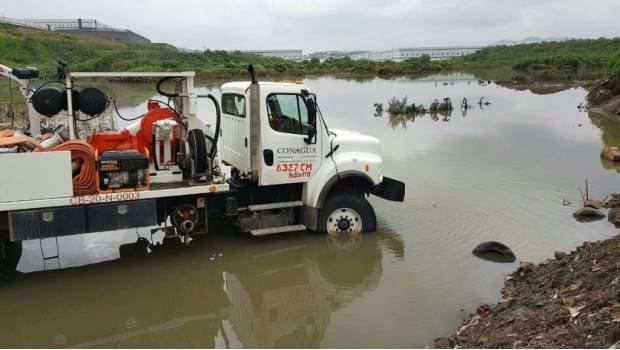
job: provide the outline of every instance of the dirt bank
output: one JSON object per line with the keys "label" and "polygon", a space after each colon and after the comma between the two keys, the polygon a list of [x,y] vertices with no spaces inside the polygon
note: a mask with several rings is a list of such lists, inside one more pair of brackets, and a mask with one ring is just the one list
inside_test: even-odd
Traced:
{"label": "dirt bank", "polygon": [[434,347],[441,348],[453,347],[472,348],[608,348],[614,344],[620,346],[620,280],[620,235],[607,240],[596,242],[587,242],[571,253],[555,252],[555,258],[539,264],[521,263],[519,268],[507,277],[502,293],[502,300],[495,306],[481,306],[467,319],[451,337],[435,339]]}
{"label": "dirt bank", "polygon": [[598,81],[591,86],[588,93],[587,98],[590,110],[597,113],[615,117],[620,117],[620,77],[612,78]]}
{"label": "dirt bank", "polygon": [[558,81],[550,80],[499,80],[494,82],[500,86],[519,91],[523,91],[528,90],[532,93],[542,95],[547,94],[551,94],[566,90],[574,87],[583,86],[588,86],[592,84],[592,81],[566,80],[556,80]]}
{"label": "dirt bank", "polygon": [[609,99],[603,103],[590,107],[589,110],[593,112],[598,113],[609,116],[612,116],[616,118],[620,118],[620,95]]}

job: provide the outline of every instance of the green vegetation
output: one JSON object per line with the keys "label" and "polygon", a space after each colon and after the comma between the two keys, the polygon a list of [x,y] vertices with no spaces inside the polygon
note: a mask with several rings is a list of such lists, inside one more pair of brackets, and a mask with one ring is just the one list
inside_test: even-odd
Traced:
{"label": "green vegetation", "polygon": [[513,77],[532,77],[536,79],[568,79],[584,72],[599,71],[608,64],[610,74],[617,74],[620,69],[620,58],[611,59],[614,53],[620,51],[620,38],[611,39],[577,40],[485,48],[471,55],[457,59],[442,61],[431,61],[429,55],[400,62],[377,62],[365,60],[352,60],[348,57],[328,60],[321,63],[317,58],[301,62],[251,55],[239,52],[211,51],[183,52],[168,44],[129,44],[37,30],[22,29],[7,25],[0,25],[0,62],[12,66],[37,66],[43,78],[54,77],[57,57],[67,61],[73,71],[180,71],[191,70],[196,71],[199,77],[226,78],[233,76],[245,76],[248,63],[254,64],[260,74],[271,75],[301,76],[308,74],[383,75],[407,74],[414,75],[448,70],[503,69]]}
{"label": "green vegetation", "polygon": [[620,51],[618,51],[610,60],[608,65],[607,74],[609,78],[620,78]]}
{"label": "green vegetation", "polygon": [[576,70],[580,68],[597,69],[605,67],[610,60],[613,54],[620,50],[620,38],[609,39],[600,38],[598,39],[576,39],[558,42],[548,42],[532,44],[524,44],[509,46],[497,46],[485,48],[471,55],[466,56],[461,60],[464,64],[475,65],[511,65],[514,69],[519,70],[564,69]]}
{"label": "green vegetation", "polygon": [[170,45],[164,44],[128,44],[42,31],[23,29],[7,25],[0,25],[0,61],[10,66],[35,66],[39,68],[42,76],[48,78],[54,76],[56,59],[61,58],[69,63],[72,71],[176,71],[195,70],[200,77],[226,77],[234,75],[246,75],[248,63],[253,63],[259,73],[292,75],[301,74],[342,73],[371,74],[413,73],[434,71],[440,69],[441,63],[431,62],[429,57],[408,60],[402,63],[388,62],[353,61],[349,58],[334,59],[321,63],[316,59],[299,63],[276,58],[263,57],[236,52],[217,51],[207,50],[203,52],[183,52]]}

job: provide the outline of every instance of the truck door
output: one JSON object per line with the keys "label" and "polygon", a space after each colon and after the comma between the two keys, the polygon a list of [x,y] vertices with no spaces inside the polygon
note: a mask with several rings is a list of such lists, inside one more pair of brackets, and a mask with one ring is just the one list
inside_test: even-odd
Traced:
{"label": "truck door", "polygon": [[245,173],[249,172],[250,166],[249,143],[249,119],[246,115],[246,99],[244,95],[240,93],[224,92],[221,99],[222,105],[222,130],[221,157],[225,162],[238,169],[241,173]]}
{"label": "truck door", "polygon": [[262,109],[261,114],[261,134],[262,162],[260,172],[260,185],[266,185],[305,182],[317,171],[321,164],[322,160],[320,142],[321,134],[317,128],[316,117],[316,111],[308,93],[304,94],[300,92],[270,93],[263,97],[264,106],[261,102]]}

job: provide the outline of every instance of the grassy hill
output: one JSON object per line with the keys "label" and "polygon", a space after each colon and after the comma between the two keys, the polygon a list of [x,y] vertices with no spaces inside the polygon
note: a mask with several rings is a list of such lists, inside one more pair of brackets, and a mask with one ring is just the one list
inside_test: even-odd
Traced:
{"label": "grassy hill", "polygon": [[413,73],[436,70],[439,64],[431,63],[427,60],[411,60],[400,64],[392,62],[376,63],[365,61],[353,61],[347,58],[330,60],[321,64],[317,59],[299,63],[277,58],[264,57],[236,52],[219,51],[183,52],[168,44],[137,44],[123,43],[58,33],[18,28],[8,25],[0,25],[0,62],[12,66],[35,66],[39,68],[43,77],[53,77],[55,70],[55,64],[57,57],[67,61],[73,71],[174,71],[195,70],[199,76],[210,77],[222,77],[246,74],[248,63],[254,63],[258,72],[270,74],[355,73]]}
{"label": "grassy hill", "polygon": [[558,42],[547,42],[531,44],[522,44],[511,46],[498,46],[488,47],[465,57],[460,61],[464,64],[475,65],[509,65],[518,70],[532,70],[553,68],[557,69],[602,68],[606,66],[614,54],[620,51],[620,38],[607,39],[601,38],[597,39],[576,39]]}
{"label": "grassy hill", "polygon": [[246,70],[248,61],[263,66],[268,70],[282,69],[281,65],[286,64],[285,60],[268,58],[245,54],[220,51],[192,52],[181,52],[171,45],[163,44],[130,44],[43,31],[18,28],[7,25],[0,25],[0,62],[12,66],[37,66],[44,77],[54,76],[56,58],[61,58],[69,63],[72,71],[152,71],[195,70],[203,74],[231,74]]}

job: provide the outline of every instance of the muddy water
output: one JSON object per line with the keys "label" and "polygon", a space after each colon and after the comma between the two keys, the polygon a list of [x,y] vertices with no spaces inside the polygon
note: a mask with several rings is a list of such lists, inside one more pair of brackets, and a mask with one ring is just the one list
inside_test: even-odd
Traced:
{"label": "muddy water", "polygon": [[[415,80],[404,78],[355,81],[323,77],[304,80],[316,93],[329,127],[358,130],[382,139],[386,174],[407,183],[407,196],[403,205],[371,197],[379,222],[379,231],[356,237],[328,237],[304,232],[254,239],[223,224],[211,221],[211,233],[186,250],[173,242],[146,257],[124,247],[120,260],[119,245],[132,242],[145,232],[131,230],[58,239],[60,258],[43,262],[41,255],[55,255],[55,240],[25,242],[20,271],[55,270],[20,275],[0,284],[0,343],[4,346],[64,347],[69,346],[106,347],[422,347],[453,329],[465,313],[479,304],[497,302],[503,279],[517,264],[499,264],[475,258],[470,252],[477,243],[493,239],[511,246],[519,261],[539,261],[551,257],[556,250],[570,250],[584,241],[609,237],[617,231],[604,220],[587,224],[574,221],[571,215],[578,204],[562,205],[563,200],[579,203],[578,189],[588,177],[591,196],[599,198],[618,190],[618,171],[605,168],[598,157],[604,139],[614,140],[613,130],[620,130],[618,124],[596,116],[594,125],[587,114],[576,109],[586,92],[578,87],[543,95],[491,85],[480,85],[472,76],[456,75]],[[436,98],[450,97],[457,106],[463,97],[476,103],[483,96],[491,105],[475,106],[464,115],[457,109],[449,117],[395,118],[373,116],[373,103],[404,96],[427,106]],[[145,106],[134,99],[120,102],[122,114],[138,115]],[[200,108],[208,111],[207,101]]]}

